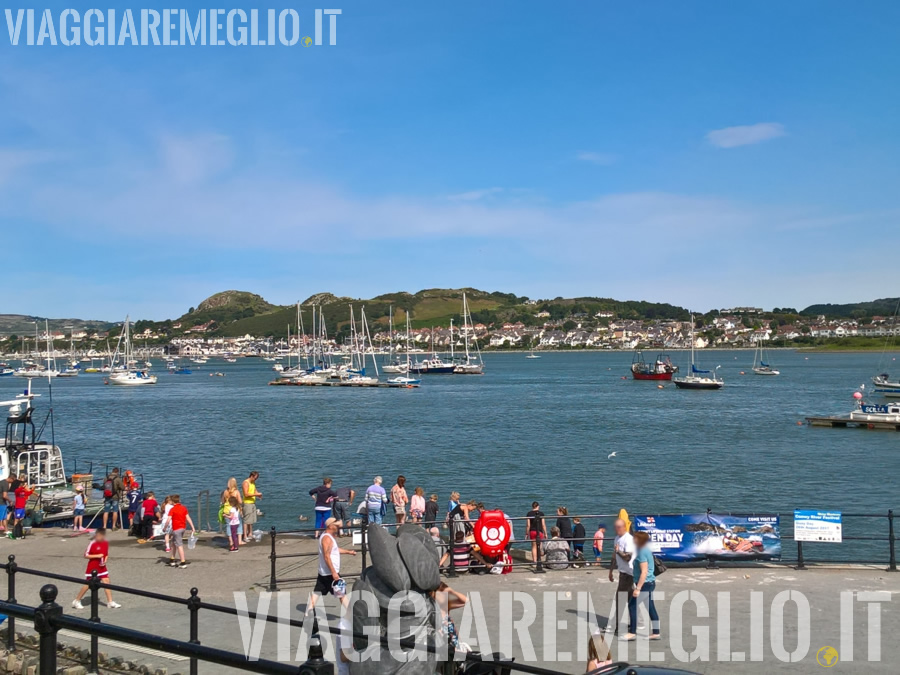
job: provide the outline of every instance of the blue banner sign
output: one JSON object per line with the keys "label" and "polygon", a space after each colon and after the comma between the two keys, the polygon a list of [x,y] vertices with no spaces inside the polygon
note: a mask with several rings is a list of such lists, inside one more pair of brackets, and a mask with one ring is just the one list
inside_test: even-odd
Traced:
{"label": "blue banner sign", "polygon": [[635,531],[644,531],[650,535],[650,546],[653,553],[663,560],[679,562],[703,560],[710,558],[737,560],[778,560],[781,555],[780,524],[778,515],[755,515],[743,516],[708,514],[695,514],[634,516]]}
{"label": "blue banner sign", "polygon": [[842,516],[840,512],[832,511],[806,510],[794,510],[794,540],[799,541],[840,543],[842,539]]}

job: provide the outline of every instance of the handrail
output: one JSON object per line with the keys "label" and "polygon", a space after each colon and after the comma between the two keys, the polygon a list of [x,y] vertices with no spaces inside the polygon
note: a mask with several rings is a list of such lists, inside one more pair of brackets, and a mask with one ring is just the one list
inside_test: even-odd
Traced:
{"label": "handrail", "polygon": [[206,515],[206,526],[205,531],[212,532],[210,517],[211,500],[210,499],[210,489],[199,491],[197,498],[197,523],[198,527],[202,527],[203,521],[203,515],[202,500],[205,495]]}
{"label": "handrail", "polygon": [[[785,513],[769,511],[736,512],[730,511],[715,511],[715,515],[724,515],[744,517],[764,515],[775,515],[785,523],[779,538],[784,542],[795,541],[797,546],[796,559],[781,555],[779,560],[753,559],[732,560],[714,555],[707,555],[705,561],[708,567],[713,567],[718,562],[732,562],[736,564],[796,564],[797,569],[805,569],[806,562],[839,563],[857,562],[836,558],[821,558],[811,561],[803,555],[803,541],[796,541],[793,532],[793,512]],[[298,528],[280,531],[273,526],[270,530],[270,576],[268,590],[276,591],[279,583],[301,583],[315,581],[316,576],[278,578],[276,562],[280,559],[292,559],[316,556],[318,551],[278,554],[277,549],[277,536],[298,535],[314,536],[318,531],[314,528]],[[864,519],[888,519],[888,532],[886,536],[866,535],[843,535],[842,540],[857,541],[887,542],[889,546],[887,571],[897,571],[896,544],[893,521],[894,510],[880,513],[841,513],[842,517]],[[369,521],[362,513],[359,525],[350,524],[346,529],[362,533],[362,567],[365,571],[367,560],[367,549],[365,541],[365,531]],[[511,567],[534,567],[536,572],[543,572],[542,547],[537,546],[537,559],[528,563],[513,563]],[[609,520],[619,518],[617,514],[570,514],[564,517],[571,519],[604,519]],[[563,541],[587,544],[593,541],[593,533],[586,533],[585,537],[562,538]],[[450,523],[445,519],[420,524],[427,528],[432,526],[443,527]],[[511,538],[509,546],[534,544],[533,540]],[[527,516],[506,517],[514,525],[518,522],[532,520]],[[687,513],[683,511],[676,513],[653,513],[659,516],[681,516]],[[703,564],[702,560],[684,563],[672,562],[674,566]],[[455,576],[456,570],[452,563],[446,571],[450,577]],[[553,520],[555,514],[544,514],[543,518],[545,522]],[[398,523],[381,523],[386,528],[398,527]],[[355,573],[344,575],[349,578],[359,576]],[[445,542],[445,546],[451,547],[453,542]],[[475,521],[461,521],[471,525]],[[713,513],[712,509],[707,508],[706,513]],[[606,537],[613,538],[611,531]]]}
{"label": "handrail", "polygon": [[[133,645],[164,651],[190,659],[190,672],[196,675],[200,661],[256,672],[282,674],[309,673],[334,674],[334,665],[324,661],[319,628],[315,622],[307,660],[299,669],[294,665],[262,659],[252,660],[240,653],[202,645],[199,640],[199,609],[224,610],[231,614],[238,614],[237,610],[201,602],[195,587],[187,600],[154,594],[131,588],[102,584],[95,571],[88,583],[91,591],[91,617],[87,619],[63,615],[63,608],[56,603],[58,588],[50,583],[40,589],[41,605],[34,607],[20,604],[14,597],[14,579],[18,571],[38,575],[44,574],[37,571],[18,568],[13,555],[8,562],[3,565],[10,577],[11,598],[0,602],[0,611],[9,617],[8,650],[16,651],[14,619],[31,619],[39,636],[39,675],[55,675],[57,671],[58,630],[66,629],[89,635],[91,639],[91,672],[98,672],[98,639],[102,637]],[[184,641],[119,626],[101,623],[98,612],[100,587],[147,597],[155,596],[187,605],[190,612],[190,641]],[[512,670],[539,675],[560,675],[558,671],[521,663],[502,657],[489,658],[477,653],[465,653],[463,661],[496,664],[507,672]],[[395,641],[396,645],[404,649],[414,648],[423,649],[431,654],[439,654],[437,645],[418,642],[414,636]],[[327,625],[325,632],[335,635],[343,634],[342,628]],[[395,646],[387,636],[381,636],[379,644],[390,649]],[[48,577],[81,583],[79,579],[46,573]],[[370,640],[373,636],[353,631],[353,638]],[[448,645],[447,662],[454,663],[453,647]],[[303,621],[292,621],[291,625],[303,626]],[[246,612],[254,619],[256,613]]]}

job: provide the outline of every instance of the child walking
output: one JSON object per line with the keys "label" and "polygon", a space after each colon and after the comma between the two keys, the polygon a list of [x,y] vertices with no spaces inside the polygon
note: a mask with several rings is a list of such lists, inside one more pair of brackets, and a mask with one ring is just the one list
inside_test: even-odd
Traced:
{"label": "child walking", "polygon": [[241,510],[240,503],[236,496],[232,496],[228,498],[228,511],[226,515],[226,520],[230,531],[231,543],[230,552],[239,551],[241,526]]}
{"label": "child walking", "polygon": [[188,564],[185,559],[184,547],[184,543],[183,539],[185,530],[188,524],[190,525],[192,537],[195,533],[195,527],[190,517],[187,509],[180,501],[180,495],[171,495],[173,505],[169,512],[169,518],[171,519],[172,533],[172,543],[178,554],[180,561],[173,557],[170,559],[169,566],[174,567],[185,568]]}
{"label": "child walking", "polygon": [[83,492],[83,486],[79,484],[75,488],[76,492],[73,502],[73,531],[78,532],[83,530],[83,518],[85,511],[85,498]]}
{"label": "child walking", "polygon": [[173,528],[170,517],[170,512],[174,504],[172,500],[172,496],[168,496],[164,499],[163,508],[163,513],[161,521],[162,526],[162,530],[164,534],[165,550],[167,553],[171,552],[170,541],[170,536]]}
{"label": "child walking", "polygon": [[[106,538],[106,529],[98,528],[94,534],[84,554],[84,558],[88,560],[85,576],[87,580],[91,580],[94,570],[103,584],[109,585],[109,576],[107,568],[108,550],[108,542]],[[71,606],[76,609],[84,609],[81,600],[90,588],[86,583],[79,591]],[[104,588],[107,600],[107,607],[114,609],[122,606],[113,601],[110,589]]]}

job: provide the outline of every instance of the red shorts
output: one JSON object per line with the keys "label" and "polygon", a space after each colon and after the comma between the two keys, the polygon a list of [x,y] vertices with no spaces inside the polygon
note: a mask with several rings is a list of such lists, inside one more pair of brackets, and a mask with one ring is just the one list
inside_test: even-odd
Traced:
{"label": "red shorts", "polygon": [[537,540],[544,539],[544,533],[540,531],[535,531],[533,530],[528,532],[528,539],[533,540]]}
{"label": "red shorts", "polygon": [[[108,569],[105,567],[96,568],[98,578],[104,578],[109,576]],[[92,570],[86,570],[85,576],[86,580],[90,580],[92,577]]]}

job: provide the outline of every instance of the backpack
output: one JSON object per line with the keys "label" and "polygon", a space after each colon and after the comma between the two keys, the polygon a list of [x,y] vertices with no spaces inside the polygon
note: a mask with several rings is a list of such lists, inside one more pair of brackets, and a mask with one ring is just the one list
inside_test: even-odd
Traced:
{"label": "backpack", "polygon": [[103,486],[103,494],[105,498],[111,498],[114,494],[113,489],[114,487],[112,479],[107,478]]}

